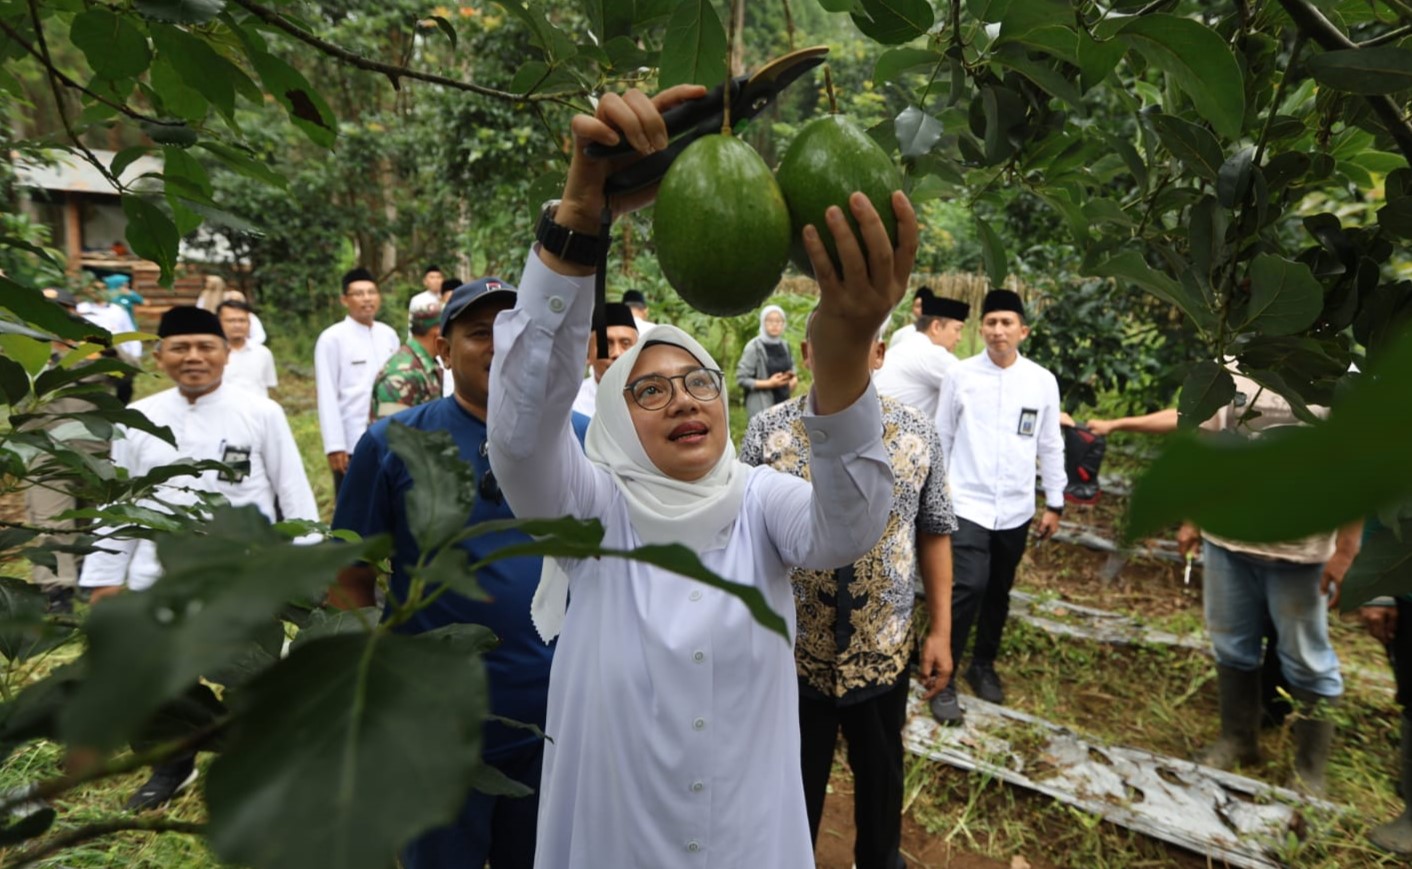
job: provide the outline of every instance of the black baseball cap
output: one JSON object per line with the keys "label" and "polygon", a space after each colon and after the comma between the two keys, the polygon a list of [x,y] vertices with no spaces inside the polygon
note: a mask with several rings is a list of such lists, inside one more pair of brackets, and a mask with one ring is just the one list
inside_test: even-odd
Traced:
{"label": "black baseball cap", "polygon": [[496,277],[486,277],[462,285],[455,289],[448,303],[444,306],[441,316],[441,326],[444,333],[449,324],[472,306],[489,296],[497,294],[507,294],[512,300],[518,291],[516,287]]}

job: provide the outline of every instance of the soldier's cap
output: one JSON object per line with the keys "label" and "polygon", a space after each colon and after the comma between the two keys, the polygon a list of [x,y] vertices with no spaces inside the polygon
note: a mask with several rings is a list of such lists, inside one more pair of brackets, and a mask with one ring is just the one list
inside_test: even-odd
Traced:
{"label": "soldier's cap", "polygon": [[78,303],[76,298],[72,292],[66,289],[49,287],[41,290],[45,298],[58,304],[63,307],[75,309]]}
{"label": "soldier's cap", "polygon": [[486,277],[464,284],[456,289],[441,313],[441,326],[444,333],[450,323],[474,305],[486,298],[498,294],[505,294],[513,300],[517,292],[516,287],[496,277]]}
{"label": "soldier's cap", "polygon": [[970,305],[962,301],[939,296],[922,297],[922,316],[938,317],[964,321],[968,318],[970,311]]}
{"label": "soldier's cap", "polygon": [[439,295],[428,291],[424,291],[413,296],[409,303],[408,316],[411,324],[421,328],[430,328],[435,326],[439,323],[442,310],[442,304]]}

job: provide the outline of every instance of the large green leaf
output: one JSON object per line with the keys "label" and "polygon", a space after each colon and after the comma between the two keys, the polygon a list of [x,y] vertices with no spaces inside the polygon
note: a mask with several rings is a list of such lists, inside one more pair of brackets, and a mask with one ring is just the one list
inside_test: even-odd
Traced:
{"label": "large green leaf", "polygon": [[214,50],[207,42],[173,25],[155,24],[151,27],[154,44],[160,57],[169,62],[185,84],[199,92],[224,115],[231,116],[234,109],[236,90],[234,82],[235,67]]}
{"label": "large green leaf", "polygon": [[105,330],[81,318],[70,314],[62,307],[44,296],[41,290],[19,284],[0,274],[0,309],[8,310],[20,319],[56,336],[74,341],[81,341],[94,336],[107,336]]}
{"label": "large green leaf", "polygon": [[1323,308],[1323,291],[1321,285],[1306,265],[1288,260],[1272,254],[1261,254],[1254,259],[1250,267],[1251,295],[1247,326],[1266,335],[1289,335],[1304,330],[1314,322]]}
{"label": "large green leaf", "polygon": [[1020,39],[1036,30],[1058,26],[1072,30],[1075,25],[1075,14],[1072,4],[1063,0],[1012,0],[999,20],[1001,25],[997,44]]}
{"label": "large green leaf", "polygon": [[850,16],[859,30],[875,41],[884,45],[900,45],[928,33],[935,21],[934,12],[928,0],[860,0]]}
{"label": "large green leaf", "polygon": [[386,869],[400,846],[417,834],[453,820],[480,765],[481,723],[487,709],[488,686],[481,661],[451,644],[378,632],[325,637],[302,646],[247,686],[234,707],[239,720],[226,751],[212,764],[206,788],[211,843],[223,861],[269,869]]}
{"label": "large green leaf", "polygon": [[1241,70],[1225,40],[1210,28],[1195,20],[1168,14],[1150,14],[1134,18],[1119,30],[1119,37],[1142,55],[1152,65],[1166,73],[1191,99],[1198,113],[1224,137],[1233,139],[1240,135],[1245,109],[1245,97]]}
{"label": "large green leaf", "polygon": [[121,201],[127,219],[126,238],[133,252],[144,258],[157,263],[160,269],[160,282],[165,286],[170,286],[174,278],[174,269],[179,253],[180,236],[175,224],[161,209],[139,196],[124,194]]}
{"label": "large green leaf", "polygon": [[1260,542],[1290,540],[1337,527],[1412,496],[1412,453],[1407,448],[1407,432],[1412,430],[1412,403],[1405,398],[1412,393],[1412,332],[1404,330],[1394,345],[1345,394],[1327,422],[1300,429],[1281,429],[1254,440],[1202,437],[1176,438],[1135,485],[1126,533],[1135,539],[1158,532],[1173,522],[1186,518],[1217,534],[1234,539]]}
{"label": "large green leaf", "polygon": [[1305,65],[1311,75],[1321,84],[1333,89],[1361,95],[1382,95],[1412,89],[1412,50],[1392,45],[1329,51],[1306,60]]}
{"label": "large green leaf", "polygon": [[913,105],[909,105],[894,120],[895,133],[900,152],[904,158],[914,160],[929,153],[943,135],[943,125],[936,118]]}
{"label": "large green leaf", "polygon": [[1191,170],[1204,179],[1214,182],[1218,179],[1223,160],[1221,148],[1214,136],[1204,128],[1176,116],[1168,114],[1154,114],[1150,119],[1153,127],[1165,147]]}
{"label": "large green leaf", "polygon": [[541,48],[549,61],[554,62],[568,59],[576,53],[576,48],[572,39],[552,24],[535,2],[523,0],[495,0],[495,2],[524,24],[529,31],[532,43]]}
{"label": "large green leaf", "polygon": [[873,78],[874,84],[881,86],[888,82],[900,79],[904,72],[926,66],[934,66],[943,60],[943,55],[932,50],[904,47],[888,49],[879,56],[874,66]]}
{"label": "large green leaf", "polygon": [[987,280],[991,286],[1000,287],[1009,271],[1004,243],[987,221],[977,215],[975,221],[982,250],[982,258]]}
{"label": "large green leaf", "polygon": [[1339,608],[1347,612],[1375,597],[1383,595],[1401,596],[1412,592],[1412,520],[1403,519],[1394,527],[1381,526],[1371,530],[1365,537],[1360,551],[1344,580]]}
{"label": "large green leaf", "polygon": [[429,431],[413,429],[393,420],[387,434],[389,447],[406,465],[413,483],[405,498],[408,523],[421,551],[430,552],[444,545],[466,525],[474,505],[476,482],[474,470],[460,456],[460,451],[451,435],[443,430]]}
{"label": "large green leaf", "polygon": [[339,569],[361,558],[374,542],[295,545],[278,535],[254,507],[219,509],[204,528],[206,534],[179,533],[157,538],[157,551],[165,574],[155,585],[141,593],[121,595],[95,606],[88,620],[89,649],[85,659],[91,677],[65,711],[62,723],[67,740],[79,744],[113,747],[130,738],[163,702],[182,693],[201,676],[215,673],[241,655],[278,614],[287,600],[320,592],[333,582]]}
{"label": "large green leaf", "polygon": [[134,0],[134,6],[140,14],[150,19],[176,24],[204,24],[209,22],[222,12],[226,5],[226,0]]}
{"label": "large green leaf", "polygon": [[678,84],[689,83],[712,87],[727,77],[726,55],[727,49],[727,38],[725,30],[710,0],[685,0],[673,12],[663,40],[659,64],[659,85],[664,88]]}
{"label": "large green leaf", "polygon": [[304,75],[277,56],[251,48],[248,54],[266,90],[276,98],[294,123],[313,143],[332,149],[336,136],[337,126],[333,113],[321,95],[312,88]]}
{"label": "large green leaf", "polygon": [[1203,327],[1210,322],[1210,313],[1201,299],[1195,297],[1179,282],[1147,265],[1141,254],[1129,249],[1114,256],[1094,268],[1093,273],[1100,276],[1116,278],[1134,283],[1163,301],[1179,308],[1199,326]]}
{"label": "large green leaf", "polygon": [[1221,408],[1230,403],[1235,394],[1235,384],[1232,376],[1225,368],[1215,362],[1200,362],[1192,365],[1184,381],[1178,405],[1179,415],[1184,425],[1193,427],[1207,420]]}
{"label": "large green leaf", "polygon": [[74,16],[70,31],[70,40],[82,51],[95,74],[101,78],[114,79],[134,78],[146,71],[151,61],[151,54],[145,34],[127,17],[115,14],[104,8],[91,8]]}

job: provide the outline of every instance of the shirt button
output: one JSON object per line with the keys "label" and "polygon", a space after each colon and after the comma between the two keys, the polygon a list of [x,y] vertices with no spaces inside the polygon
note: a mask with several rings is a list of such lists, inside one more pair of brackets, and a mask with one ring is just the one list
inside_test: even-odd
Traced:
{"label": "shirt button", "polygon": [[701,781],[696,781],[691,784],[690,788],[693,793],[701,793],[704,789],[704,783]]}
{"label": "shirt button", "polygon": [[826,443],[829,437],[826,431],[816,429],[809,432],[810,437],[813,442],[820,443]]}
{"label": "shirt button", "polygon": [[706,654],[702,650],[698,650],[693,653],[693,660],[698,663],[704,662],[706,658]]}
{"label": "shirt button", "polygon": [[706,725],[706,719],[698,717],[694,720],[692,725],[694,729],[699,731],[704,729]]}
{"label": "shirt button", "polygon": [[553,296],[548,299],[548,306],[551,312],[556,313],[561,313],[565,307],[565,302],[561,297]]}
{"label": "shirt button", "polygon": [[692,601],[698,601],[702,598],[702,593],[699,589],[697,590],[693,590],[689,595],[689,599]]}
{"label": "shirt button", "polygon": [[696,853],[701,850],[701,846],[699,842],[693,840],[686,844],[686,850],[691,853]]}

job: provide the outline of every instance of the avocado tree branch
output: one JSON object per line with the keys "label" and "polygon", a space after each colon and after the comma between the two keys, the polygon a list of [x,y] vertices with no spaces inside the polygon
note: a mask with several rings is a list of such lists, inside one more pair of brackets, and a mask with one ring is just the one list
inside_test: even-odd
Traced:
{"label": "avocado tree branch", "polygon": [[42,843],[16,853],[4,865],[5,869],[29,866],[46,857],[87,841],[120,832],[132,831],[153,832],[172,832],[199,835],[205,833],[205,824],[170,820],[163,817],[118,817],[92,823],[60,834]]}
{"label": "avocado tree branch", "polygon": [[395,89],[400,89],[400,79],[408,78],[511,102],[562,102],[567,98],[587,95],[587,90],[567,91],[544,94],[525,93],[518,94],[448,77],[369,59],[328,41],[298,26],[279,13],[252,0],[232,0],[260,19],[300,41],[335,59],[354,67],[386,76]]}
{"label": "avocado tree branch", "polygon": [[[1308,0],[1279,0],[1280,4],[1298,27],[1301,33],[1314,41],[1327,51],[1355,49],[1359,47],[1326,18],[1321,11]],[[1370,95],[1364,97],[1396,143],[1406,159],[1412,163],[1412,126],[1394,101],[1386,95]]]}

